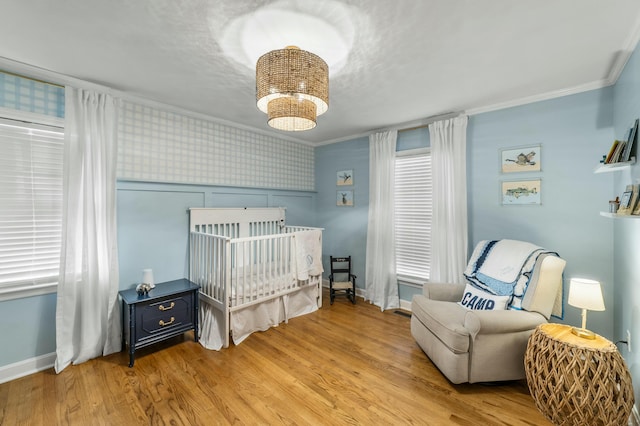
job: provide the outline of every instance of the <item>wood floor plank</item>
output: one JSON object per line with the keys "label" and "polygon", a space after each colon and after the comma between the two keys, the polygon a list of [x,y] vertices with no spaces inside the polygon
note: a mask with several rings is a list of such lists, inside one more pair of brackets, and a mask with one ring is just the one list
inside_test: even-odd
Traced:
{"label": "wood floor plank", "polygon": [[137,351],[135,366],[128,369],[128,355],[122,352],[69,367],[57,376],[51,369],[0,385],[0,425],[98,425],[169,424],[175,425],[278,424],[292,425],[347,424],[486,425],[550,425],[536,409],[524,381],[488,385],[476,384],[452,385],[437,369],[415,343],[409,331],[409,318],[378,308],[359,299],[356,305],[338,297],[332,306],[327,303],[317,312],[297,318],[265,332],[254,333],[241,344],[221,351],[209,351],[193,341],[193,332]]}

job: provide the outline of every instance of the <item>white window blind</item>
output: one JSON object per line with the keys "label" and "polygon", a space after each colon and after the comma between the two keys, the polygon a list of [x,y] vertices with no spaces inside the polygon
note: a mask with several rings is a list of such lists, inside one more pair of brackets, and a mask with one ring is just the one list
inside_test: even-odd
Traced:
{"label": "white window blind", "polygon": [[62,129],[9,120],[0,119],[0,300],[10,298],[9,294],[30,289],[40,293],[37,289],[51,288],[57,285],[61,242],[63,162],[64,133]]}
{"label": "white window blind", "polygon": [[432,188],[431,159],[429,151],[418,154],[396,157],[395,170],[395,222],[396,256],[396,272],[399,277],[409,280],[426,281],[429,277],[429,264],[431,248]]}

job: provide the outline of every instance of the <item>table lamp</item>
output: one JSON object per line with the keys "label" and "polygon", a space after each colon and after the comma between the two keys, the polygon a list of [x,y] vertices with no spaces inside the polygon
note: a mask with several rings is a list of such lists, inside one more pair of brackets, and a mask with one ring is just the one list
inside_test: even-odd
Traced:
{"label": "table lamp", "polygon": [[148,284],[150,288],[154,288],[155,287],[152,269],[143,269],[143,274],[141,283],[144,284]]}
{"label": "table lamp", "polygon": [[575,307],[582,309],[582,324],[581,328],[572,327],[572,333],[580,337],[587,339],[595,339],[595,333],[586,329],[587,310],[602,311],[606,310],[605,309],[600,282],[594,280],[579,278],[571,278],[568,299],[568,304]]}

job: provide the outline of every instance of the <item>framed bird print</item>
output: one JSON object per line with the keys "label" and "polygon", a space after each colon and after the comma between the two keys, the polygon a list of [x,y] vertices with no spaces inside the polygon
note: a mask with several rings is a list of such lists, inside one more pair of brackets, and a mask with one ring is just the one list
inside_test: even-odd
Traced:
{"label": "framed bird print", "polygon": [[346,186],[353,185],[353,170],[341,170],[343,171],[338,171],[336,177],[336,185],[339,186]]}
{"label": "framed bird print", "polygon": [[526,146],[501,150],[501,172],[504,173],[529,172],[537,172],[541,171],[541,145],[533,145],[531,146]]}

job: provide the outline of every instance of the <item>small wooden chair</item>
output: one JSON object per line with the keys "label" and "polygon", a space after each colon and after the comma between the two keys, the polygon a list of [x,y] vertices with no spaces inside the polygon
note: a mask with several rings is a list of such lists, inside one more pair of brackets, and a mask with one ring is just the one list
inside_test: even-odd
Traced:
{"label": "small wooden chair", "polygon": [[331,274],[329,275],[330,291],[330,304],[333,304],[337,292],[343,292],[354,305],[356,302],[355,292],[356,286],[356,276],[351,273],[351,256],[343,257],[336,257],[330,256],[330,266]]}

